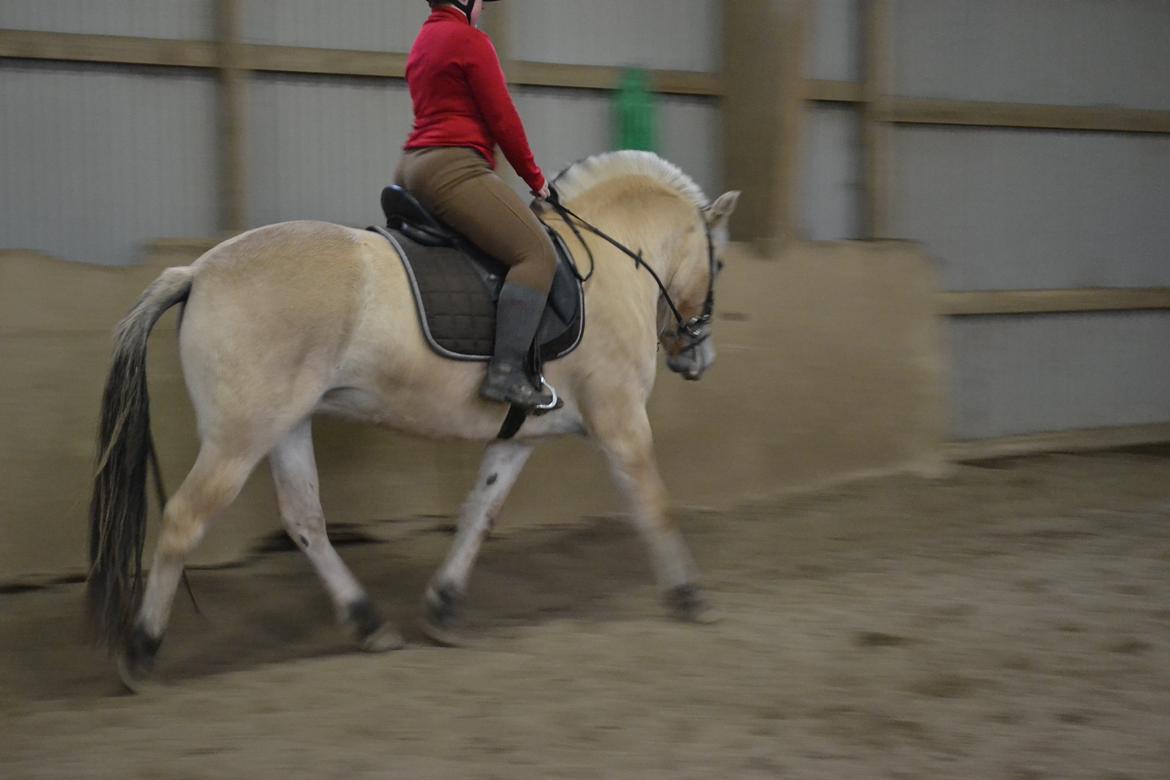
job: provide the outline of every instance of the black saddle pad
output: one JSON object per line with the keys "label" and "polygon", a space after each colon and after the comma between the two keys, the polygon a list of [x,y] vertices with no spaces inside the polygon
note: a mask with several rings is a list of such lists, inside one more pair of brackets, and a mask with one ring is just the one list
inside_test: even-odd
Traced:
{"label": "black saddle pad", "polygon": [[[440,245],[425,235],[421,236],[407,224],[406,231],[379,227],[368,228],[386,238],[399,254],[411,284],[424,333],[431,348],[441,356],[458,360],[487,361],[493,354],[497,303],[507,267],[456,238],[453,245]],[[550,297],[536,338],[541,362],[551,361],[569,354],[580,342],[584,327],[583,291],[570,254],[558,235],[549,231],[558,255],[558,262]],[[422,244],[408,233],[427,241]]]}

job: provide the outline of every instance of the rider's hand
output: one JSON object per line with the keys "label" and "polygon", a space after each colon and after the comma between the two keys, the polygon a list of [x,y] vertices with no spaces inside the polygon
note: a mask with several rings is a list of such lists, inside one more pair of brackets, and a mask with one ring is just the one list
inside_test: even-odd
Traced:
{"label": "rider's hand", "polygon": [[549,185],[546,181],[540,190],[533,193],[536,197],[546,201],[550,196],[550,189]]}

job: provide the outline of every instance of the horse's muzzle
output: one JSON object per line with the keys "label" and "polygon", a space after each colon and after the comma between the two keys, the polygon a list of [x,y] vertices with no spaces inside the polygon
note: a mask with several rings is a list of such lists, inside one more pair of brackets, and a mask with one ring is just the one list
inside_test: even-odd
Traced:
{"label": "horse's muzzle", "polygon": [[716,353],[712,343],[709,339],[700,344],[667,358],[667,366],[673,372],[679,374],[689,381],[698,381],[714,362]]}

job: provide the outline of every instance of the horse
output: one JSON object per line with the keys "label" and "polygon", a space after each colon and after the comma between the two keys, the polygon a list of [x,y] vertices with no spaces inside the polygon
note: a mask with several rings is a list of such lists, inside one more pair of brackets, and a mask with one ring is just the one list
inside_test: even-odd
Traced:
{"label": "horse", "polygon": [[[652,153],[624,151],[592,156],[565,169],[554,181],[562,209],[543,218],[570,245],[587,248],[594,271],[583,287],[587,327],[576,350],[543,368],[565,405],[553,413],[527,419],[514,439],[496,439],[507,408],[477,397],[483,364],[448,360],[427,348],[404,267],[390,243],[374,232],[322,222],[293,221],[256,228],[218,244],[188,266],[168,268],[151,284],[115,330],[112,363],[103,394],[98,449],[90,511],[90,566],[87,582],[88,608],[100,643],[107,645],[128,688],[149,681],[186,559],[204,536],[212,519],[235,499],[259,461],[268,456],[284,529],[311,563],[359,648],[374,653],[403,646],[402,634],[383,618],[329,541],[319,495],[311,426],[315,414],[335,415],[419,435],[488,442],[474,486],[461,510],[454,542],[423,597],[423,629],[439,645],[459,642],[457,616],[482,541],[538,440],[557,435],[585,435],[602,449],[648,546],[660,589],[677,618],[702,622],[707,614],[692,559],[667,510],[667,493],[657,467],[647,409],[661,347],[669,369],[694,381],[708,369],[717,355],[709,332],[715,281],[739,193],[732,190],[711,202],[682,170]],[[182,303],[179,337],[181,368],[196,415],[200,445],[194,465],[162,509],[162,525],[147,575],[143,575],[147,480],[159,470],[150,431],[145,355],[150,331],[165,311]],[[568,223],[577,219],[604,228],[605,241]]]}

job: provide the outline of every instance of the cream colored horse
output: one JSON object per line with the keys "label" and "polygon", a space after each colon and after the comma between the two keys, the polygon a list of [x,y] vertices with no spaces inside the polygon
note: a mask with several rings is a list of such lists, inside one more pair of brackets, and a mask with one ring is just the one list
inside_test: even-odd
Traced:
{"label": "cream colored horse", "polygon": [[[186,267],[169,268],[157,279],[118,328],[114,359],[103,402],[101,453],[91,510],[90,603],[103,637],[117,655],[128,685],[148,671],[164,632],[185,560],[204,535],[212,518],[232,502],[261,458],[269,457],[284,527],[314,565],[342,620],[351,624],[361,648],[382,651],[402,644],[396,629],[381,620],[362,588],[330,544],[319,498],[311,430],[313,414],[334,414],[421,435],[492,441],[507,409],[477,399],[483,365],[442,359],[426,346],[403,265],[387,240],[371,232],[306,220],[259,228],[222,243]],[[454,545],[426,591],[424,624],[434,639],[445,641],[483,537],[539,438],[564,434],[587,434],[603,449],[632,505],[633,516],[651,548],[660,585],[680,618],[699,619],[701,611],[691,557],[667,513],[667,496],[657,469],[646,407],[656,372],[656,349],[661,343],[673,370],[696,379],[715,359],[710,339],[691,350],[672,325],[651,275],[613,247],[587,233],[597,270],[586,286],[586,331],[576,352],[545,366],[547,379],[562,394],[564,409],[528,420],[514,440],[489,443],[474,487],[463,508]],[[699,188],[674,166],[649,153],[619,152],[591,158],[569,168],[556,181],[563,203],[622,243],[643,253],[685,318],[699,314],[711,283],[709,249],[722,250],[738,193],[727,193],[709,205]],[[143,594],[141,583],[147,465],[152,458],[145,373],[146,337],[166,308],[186,301],[179,337],[183,372],[196,413],[201,447],[193,468],[165,507],[162,528]],[[559,218],[549,219],[585,264],[584,252]]]}

